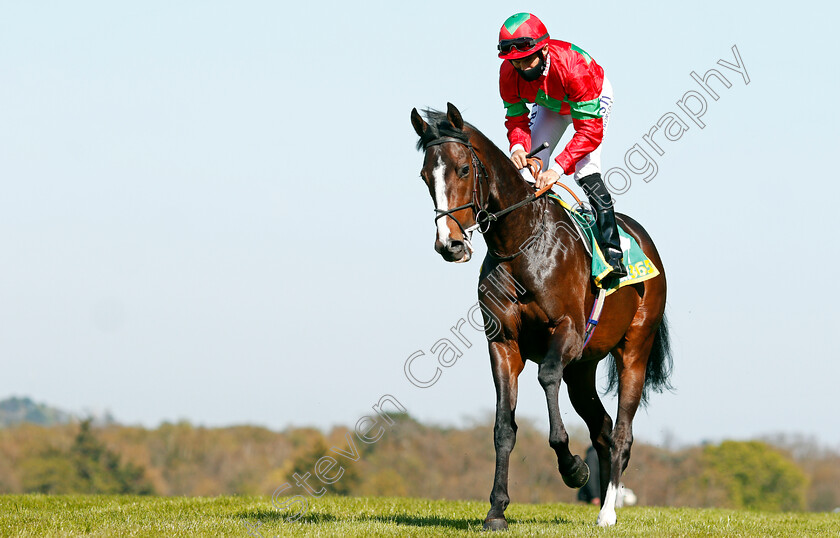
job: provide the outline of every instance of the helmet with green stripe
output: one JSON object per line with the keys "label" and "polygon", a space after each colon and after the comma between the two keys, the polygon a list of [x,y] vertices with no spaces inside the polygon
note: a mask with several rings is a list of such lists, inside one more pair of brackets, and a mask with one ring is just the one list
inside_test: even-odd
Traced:
{"label": "helmet with green stripe", "polygon": [[510,60],[522,58],[530,55],[537,51],[550,37],[544,24],[535,15],[528,13],[518,13],[510,17],[505,21],[500,30],[498,48],[499,52],[498,56],[503,59]]}

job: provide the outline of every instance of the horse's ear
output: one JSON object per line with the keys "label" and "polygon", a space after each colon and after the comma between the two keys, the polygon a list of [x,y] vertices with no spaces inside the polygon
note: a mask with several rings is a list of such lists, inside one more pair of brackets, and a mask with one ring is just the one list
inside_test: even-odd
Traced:
{"label": "horse's ear", "polygon": [[411,114],[411,122],[414,129],[418,136],[423,137],[425,133],[428,128],[428,124],[425,122],[419,113],[416,108],[413,108]]}
{"label": "horse's ear", "polygon": [[447,118],[451,125],[458,130],[463,130],[464,122],[462,117],[458,109],[451,103],[447,103]]}

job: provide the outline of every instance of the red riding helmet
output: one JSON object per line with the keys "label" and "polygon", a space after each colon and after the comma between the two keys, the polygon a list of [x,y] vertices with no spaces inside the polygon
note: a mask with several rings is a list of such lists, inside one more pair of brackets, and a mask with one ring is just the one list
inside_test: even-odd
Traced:
{"label": "red riding helmet", "polygon": [[510,17],[505,21],[500,30],[498,48],[499,52],[498,56],[503,59],[510,60],[526,57],[536,52],[549,37],[546,27],[535,15],[528,13],[519,13]]}

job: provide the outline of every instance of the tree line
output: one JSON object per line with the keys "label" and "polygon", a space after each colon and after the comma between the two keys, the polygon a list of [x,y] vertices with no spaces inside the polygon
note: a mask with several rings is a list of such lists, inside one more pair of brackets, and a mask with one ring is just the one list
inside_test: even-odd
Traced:
{"label": "tree line", "polygon": [[[155,429],[116,425],[93,427],[90,422],[45,427],[29,424],[0,429],[0,493],[117,493],[204,496],[227,494],[270,495],[308,473],[313,492],[358,496],[404,496],[438,499],[487,499],[492,483],[494,460],[492,425],[489,421],[457,429],[421,424],[407,415],[399,415],[386,434],[376,444],[348,443],[355,433],[340,426],[327,432],[299,426],[278,432],[255,426],[216,428],[197,427],[187,422],[165,423]],[[828,511],[840,506],[840,454],[805,438],[783,437],[676,448],[655,446],[637,441],[623,483],[634,490],[640,505],[743,508],[763,510]],[[575,502],[576,491],[565,486],[556,468],[556,459],[544,433],[522,419],[511,459],[510,495],[517,502]],[[589,445],[585,431],[572,432],[572,452],[583,455]],[[322,471],[332,479],[327,484],[310,475]],[[284,495],[303,493],[289,490]]]}

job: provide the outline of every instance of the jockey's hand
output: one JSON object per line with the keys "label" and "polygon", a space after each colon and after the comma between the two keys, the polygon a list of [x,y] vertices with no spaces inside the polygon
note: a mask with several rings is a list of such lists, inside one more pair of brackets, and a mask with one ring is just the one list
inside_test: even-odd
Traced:
{"label": "jockey's hand", "polygon": [[526,156],[527,154],[524,150],[518,149],[511,155],[511,159],[518,169],[522,169],[526,166],[527,162]]}
{"label": "jockey's hand", "polygon": [[560,175],[555,171],[550,169],[540,173],[536,181],[535,185],[537,189],[541,189],[546,186],[552,185],[560,179]]}

